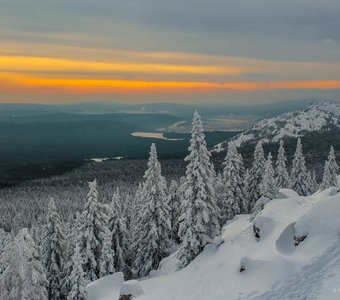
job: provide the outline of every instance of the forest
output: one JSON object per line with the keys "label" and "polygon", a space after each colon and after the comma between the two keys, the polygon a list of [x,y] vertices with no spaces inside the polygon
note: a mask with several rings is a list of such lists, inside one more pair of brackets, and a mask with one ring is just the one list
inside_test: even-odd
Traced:
{"label": "forest", "polygon": [[188,154],[185,159],[158,160],[156,144],[151,143],[149,160],[127,160],[88,164],[70,173],[55,177],[37,180],[1,190],[0,217],[0,293],[4,299],[86,299],[86,284],[116,272],[123,272],[126,279],[141,278],[151,274],[165,257],[175,253],[178,260],[178,270],[184,268],[200,254],[206,245],[222,243],[218,238],[223,226],[240,214],[249,214],[251,219],[255,218],[268,202],[275,198],[280,189],[289,188],[304,196],[337,185],[338,166],[333,146],[331,147],[319,181],[314,170],[307,167],[301,140],[297,139],[294,154],[290,162],[287,158],[284,142],[280,141],[275,157],[269,152],[265,153],[262,142],[256,144],[251,161],[244,162],[241,154],[235,144],[231,142],[222,163],[213,159],[208,149],[200,116],[196,110],[193,120]]}

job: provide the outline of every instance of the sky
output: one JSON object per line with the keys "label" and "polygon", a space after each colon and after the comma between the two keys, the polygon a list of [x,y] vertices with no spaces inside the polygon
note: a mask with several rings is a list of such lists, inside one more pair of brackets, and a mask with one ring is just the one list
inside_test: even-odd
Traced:
{"label": "sky", "polygon": [[113,0],[0,0],[0,102],[22,102],[61,103],[91,101],[140,102],[182,102],[251,104],[310,98],[322,98],[340,101],[340,0],[128,0],[121,1]]}

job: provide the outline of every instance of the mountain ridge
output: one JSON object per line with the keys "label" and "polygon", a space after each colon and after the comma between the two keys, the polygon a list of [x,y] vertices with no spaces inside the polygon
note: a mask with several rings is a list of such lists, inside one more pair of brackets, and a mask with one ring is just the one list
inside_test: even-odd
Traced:
{"label": "mountain ridge", "polygon": [[332,129],[340,129],[340,104],[335,102],[328,101],[326,102],[315,102],[302,109],[292,112],[288,112],[275,117],[267,118],[260,121],[251,128],[243,132],[231,139],[218,144],[213,147],[212,152],[221,152],[227,149],[227,146],[230,141],[234,142],[239,147],[245,144],[257,143],[260,139],[263,143],[277,143],[280,139],[304,137],[308,133],[328,131]]}

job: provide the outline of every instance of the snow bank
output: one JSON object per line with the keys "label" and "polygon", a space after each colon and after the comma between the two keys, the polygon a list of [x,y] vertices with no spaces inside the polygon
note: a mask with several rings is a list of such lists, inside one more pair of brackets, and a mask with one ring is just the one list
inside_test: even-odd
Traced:
{"label": "snow bank", "polygon": [[[174,255],[165,259],[159,270],[153,273],[153,277],[139,281],[144,293],[133,298],[137,300],[157,300],[184,299],[188,300],[249,299],[340,299],[340,195],[333,188],[316,194],[309,197],[302,197],[289,190],[280,191],[281,198],[270,201],[251,223],[249,215],[240,215],[225,226],[221,237],[225,243],[208,245],[203,252],[191,263],[181,271],[175,271],[176,259]],[[94,299],[119,299],[118,298],[90,298]],[[257,229],[259,237],[254,236]]]}
{"label": "snow bank", "polygon": [[123,273],[119,272],[116,273],[105,277],[93,282],[87,286],[88,295],[87,300],[119,300],[120,290],[124,282],[124,277]]}
{"label": "snow bank", "polygon": [[120,295],[130,296],[131,297],[135,297],[143,294],[144,292],[138,280],[130,280],[125,282],[124,283],[121,287],[120,291]]}

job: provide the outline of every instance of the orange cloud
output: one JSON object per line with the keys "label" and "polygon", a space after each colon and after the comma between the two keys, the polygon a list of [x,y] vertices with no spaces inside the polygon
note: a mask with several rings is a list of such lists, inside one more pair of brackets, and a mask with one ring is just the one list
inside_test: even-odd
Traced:
{"label": "orange cloud", "polygon": [[84,72],[91,73],[100,72],[116,74],[126,73],[127,74],[199,74],[232,75],[237,75],[251,71],[253,69],[250,68],[234,66],[229,66],[189,64],[161,63],[153,62],[145,63],[126,61],[119,61],[107,62],[86,60],[74,60],[57,58],[26,56],[0,56],[0,71],[5,72],[61,72],[65,73],[70,72]]}
{"label": "orange cloud", "polygon": [[27,92],[41,94],[47,93],[66,94],[104,94],[127,93],[158,93],[181,92],[215,92],[238,91],[278,90],[293,90],[316,89],[340,89],[340,80],[296,81],[247,82],[225,82],[221,83],[202,81],[159,81],[127,80],[95,79],[71,78],[58,78],[38,77],[9,73],[2,73],[0,76],[0,92],[23,93]]}

